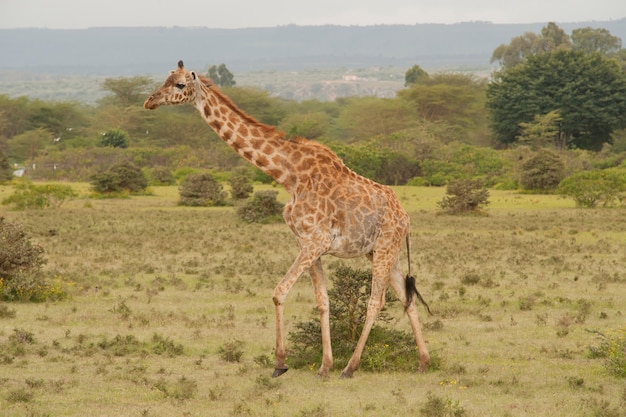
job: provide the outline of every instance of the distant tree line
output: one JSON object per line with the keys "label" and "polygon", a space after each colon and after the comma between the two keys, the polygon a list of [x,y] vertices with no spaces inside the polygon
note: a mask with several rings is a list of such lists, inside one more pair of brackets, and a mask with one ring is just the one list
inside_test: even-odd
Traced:
{"label": "distant tree line", "polygon": [[[353,97],[327,102],[312,100],[298,102],[275,97],[260,89],[236,87],[235,77],[224,64],[210,66],[208,74],[237,105],[261,122],[276,126],[289,137],[301,136],[328,144],[354,171],[385,184],[445,185],[453,179],[480,178],[486,186],[519,187],[537,182],[522,182],[524,166],[544,148],[555,152],[563,167],[559,175],[566,176],[581,170],[617,167],[623,161],[626,150],[626,54],[620,39],[601,29],[584,28],[567,35],[555,23],[550,23],[538,34],[526,33],[497,48],[491,58],[501,66],[489,80],[466,74],[442,72],[429,74],[417,64],[407,70],[404,87],[395,98]],[[180,181],[189,170],[211,170],[215,172],[232,172],[245,163],[213,133],[191,107],[173,107],[149,113],[142,108],[143,100],[156,85],[148,77],[108,78],[101,87],[109,93],[94,106],[70,102],[52,102],[0,96],[0,152],[5,155],[5,167],[15,163],[27,166],[27,175],[34,179],[65,179],[86,181],[122,161],[129,161],[149,173],[148,178],[156,184],[165,177]],[[255,180],[268,180],[257,172]]]}

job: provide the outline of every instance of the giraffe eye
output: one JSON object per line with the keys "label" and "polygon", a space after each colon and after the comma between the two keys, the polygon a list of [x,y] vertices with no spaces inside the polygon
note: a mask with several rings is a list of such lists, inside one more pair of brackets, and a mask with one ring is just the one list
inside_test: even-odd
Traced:
{"label": "giraffe eye", "polygon": [[181,83],[174,85],[179,89],[181,90],[185,88],[185,84],[180,84]]}

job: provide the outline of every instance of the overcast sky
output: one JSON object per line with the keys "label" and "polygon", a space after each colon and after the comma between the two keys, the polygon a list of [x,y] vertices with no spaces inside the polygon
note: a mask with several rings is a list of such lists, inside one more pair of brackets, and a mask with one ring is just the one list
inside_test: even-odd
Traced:
{"label": "overcast sky", "polygon": [[268,27],[291,24],[304,25],[322,25],[327,24],[352,25],[436,23],[454,23],[472,21],[490,21],[494,23],[541,23],[551,21],[563,23],[594,20],[598,21],[615,20],[626,17],[626,0],[354,0],[151,0],[0,0],[0,28],[79,28],[113,26],[167,26],[225,28]]}

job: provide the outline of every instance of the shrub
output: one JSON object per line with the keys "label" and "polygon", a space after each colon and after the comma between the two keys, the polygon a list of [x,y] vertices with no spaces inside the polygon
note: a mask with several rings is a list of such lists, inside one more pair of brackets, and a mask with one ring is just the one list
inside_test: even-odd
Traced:
{"label": "shrub", "polygon": [[174,185],[177,181],[172,173],[167,167],[161,166],[157,166],[150,170],[150,179],[152,184],[159,185]]}
{"label": "shrub", "polygon": [[139,193],[146,190],[148,182],[144,174],[141,169],[130,161],[127,161],[114,165],[105,172],[94,175],[91,182],[92,188],[96,193],[107,194],[124,192],[133,193]]}
{"label": "shrub", "polygon": [[76,196],[77,195],[70,186],[57,184],[37,185],[27,181],[21,181],[16,185],[14,194],[2,200],[3,205],[13,204],[15,209],[20,210],[27,209],[58,208],[62,206],[66,200]]}
{"label": "shrub", "polygon": [[99,144],[103,147],[126,148],[128,147],[128,134],[120,129],[111,129],[103,134]]}
{"label": "shrub", "polygon": [[227,193],[223,191],[223,186],[218,182],[214,178],[210,173],[202,173],[200,174],[190,174],[182,181],[179,187],[180,204],[188,206],[219,206],[224,205],[226,201]]}
{"label": "shrub", "polygon": [[231,195],[233,199],[240,200],[247,199],[253,191],[253,186],[250,177],[247,170],[244,169],[235,171],[229,180],[229,184],[231,188]]}
{"label": "shrub", "polygon": [[279,202],[277,200],[278,192],[271,190],[255,191],[253,198],[246,203],[240,206],[237,210],[238,216],[243,220],[249,223],[264,223],[277,222],[282,220],[282,211],[284,206]]}
{"label": "shrub", "polygon": [[440,208],[449,213],[455,214],[475,211],[490,203],[488,201],[489,194],[488,190],[483,187],[481,180],[469,179],[451,180],[447,187],[446,194],[438,204]]}
{"label": "shrub", "polygon": [[43,248],[35,244],[31,243],[30,239],[19,224],[6,221],[4,217],[0,217],[0,278],[4,281],[6,286],[9,281],[19,274],[27,275],[37,273],[45,262],[43,255]]}
{"label": "shrub", "polygon": [[12,301],[17,300],[39,302],[49,300],[58,300],[66,298],[67,294],[62,286],[62,280],[58,277],[50,282],[41,275],[41,267],[47,262],[43,256],[43,248],[32,243],[19,224],[7,222],[4,218],[0,216],[0,300]]}
{"label": "shrub", "polygon": [[[335,271],[333,288],[328,291],[331,306],[330,317],[331,333],[333,337],[333,354],[336,365],[342,367],[346,365],[362,330],[367,311],[367,306],[370,294],[372,276],[370,271],[361,271],[342,266]],[[364,370],[375,371],[408,370],[419,362],[418,354],[412,334],[388,328],[375,324],[370,334],[360,367]],[[291,356],[291,363],[295,368],[312,367],[321,363],[321,330],[319,320],[315,318],[309,321],[296,323],[296,331],[289,333],[289,339],[293,346],[293,352]],[[391,319],[383,308],[377,319],[377,323],[389,322]],[[392,305],[394,300],[389,300],[387,306]]]}
{"label": "shrub", "polygon": [[589,348],[590,356],[593,358],[603,358],[605,361],[605,369],[611,374],[618,377],[626,378],[626,327],[606,334],[595,332],[600,337],[600,344],[597,346]]}
{"label": "shrub", "polygon": [[578,206],[585,207],[595,207],[600,203],[606,207],[617,203],[622,205],[626,204],[626,170],[618,168],[590,171],[581,172],[565,178],[559,185],[558,190],[558,194],[572,198]]}
{"label": "shrub", "polygon": [[10,163],[6,155],[0,150],[0,183],[11,180],[13,176],[13,168]]}
{"label": "shrub", "polygon": [[526,190],[541,190],[543,191],[556,189],[563,177],[565,168],[563,162],[559,156],[553,152],[544,149],[539,151],[521,164],[520,169],[520,183]]}

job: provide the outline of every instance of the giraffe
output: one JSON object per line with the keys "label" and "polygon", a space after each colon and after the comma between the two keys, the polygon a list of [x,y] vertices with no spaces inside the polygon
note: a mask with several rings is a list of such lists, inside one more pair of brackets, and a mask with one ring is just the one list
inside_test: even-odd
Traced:
{"label": "giraffe", "polygon": [[415,279],[408,274],[403,277],[399,265],[399,255],[404,243],[410,253],[409,218],[392,189],[362,177],[346,167],[338,156],[322,144],[302,138],[290,139],[273,127],[261,123],[241,110],[214,85],[211,80],[185,68],[180,60],[177,69],[173,70],[162,86],[145,100],[144,109],[155,109],[162,105],[192,104],[212,129],[239,155],[269,175],[291,195],[283,210],[284,220],[295,236],[300,249],[295,260],[273,292],[276,320],[275,369],[272,376],[277,377],[287,372],[284,321],[284,306],[287,294],[302,274],[308,271],[314,287],[317,307],[320,316],[322,343],[322,360],[317,376],[327,377],[333,363],[329,318],[329,300],[320,257],[327,254],[342,258],[365,256],[372,262],[372,285],[364,326],[352,356],[341,374],[340,378],[350,378],[358,367],[367,339],[376,317],[384,305],[386,289],[391,286],[405,307],[419,352],[419,371],[426,372],[430,359],[427,347],[422,334],[414,295],[428,308],[415,286]]}

